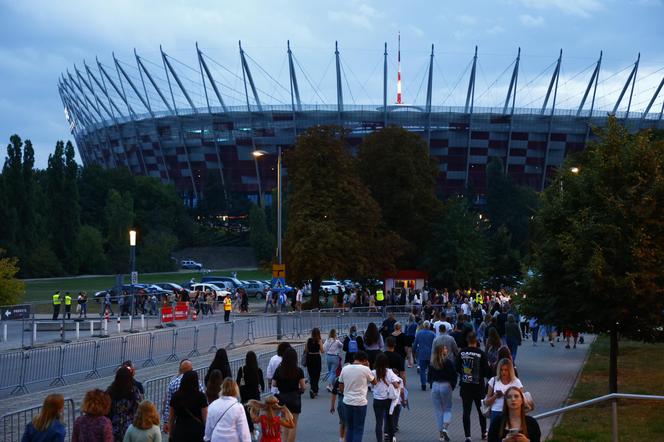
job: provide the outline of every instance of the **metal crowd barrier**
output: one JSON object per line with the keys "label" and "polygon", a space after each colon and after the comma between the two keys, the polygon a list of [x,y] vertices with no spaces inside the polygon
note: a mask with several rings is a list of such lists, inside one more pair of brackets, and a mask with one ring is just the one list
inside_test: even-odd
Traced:
{"label": "metal crowd barrier", "polygon": [[[2,435],[0,439],[5,442],[20,442],[26,425],[41,411],[42,405],[33,407],[26,408],[3,415],[0,419],[2,428]],[[76,411],[74,401],[70,398],[66,398],[64,412],[62,418],[62,422],[67,429],[65,441],[71,441],[71,433],[76,415]]]}

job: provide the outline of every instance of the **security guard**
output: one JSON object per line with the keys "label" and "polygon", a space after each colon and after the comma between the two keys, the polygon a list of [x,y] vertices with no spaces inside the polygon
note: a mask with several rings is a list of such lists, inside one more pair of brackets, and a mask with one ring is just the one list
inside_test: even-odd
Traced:
{"label": "security guard", "polygon": [[476,303],[479,304],[483,304],[484,300],[482,295],[481,292],[478,292],[476,295]]}
{"label": "security guard", "polygon": [[230,294],[228,294],[224,299],[224,320],[225,322],[229,322],[230,314],[232,310],[232,302]]}
{"label": "security guard", "polygon": [[66,292],[64,297],[65,303],[65,308],[63,318],[67,316],[67,319],[71,319],[71,306],[72,298],[69,292]]}
{"label": "security guard", "polygon": [[377,289],[376,292],[376,301],[379,306],[383,306],[384,304],[384,293],[382,289]]}
{"label": "security guard", "polygon": [[52,319],[57,320],[59,315],[61,302],[61,296],[60,291],[56,291],[52,296],[53,311],[53,315]]}

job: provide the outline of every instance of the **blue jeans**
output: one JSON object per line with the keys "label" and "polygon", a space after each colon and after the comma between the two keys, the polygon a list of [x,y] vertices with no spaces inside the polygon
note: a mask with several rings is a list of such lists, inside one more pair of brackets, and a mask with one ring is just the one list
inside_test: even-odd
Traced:
{"label": "blue jeans", "polygon": [[433,401],[437,424],[439,432],[446,429],[451,421],[452,411],[451,413],[452,405],[452,390],[451,385],[447,382],[433,382],[431,397]]}
{"label": "blue jeans", "polygon": [[373,399],[373,407],[375,415],[375,433],[377,442],[383,442],[385,433],[389,434],[387,439],[391,441],[394,434],[394,422],[393,420],[394,416],[389,414],[389,411],[391,400],[387,399],[382,400],[378,399]]}
{"label": "blue jeans", "polygon": [[420,378],[420,382],[422,386],[426,386],[427,382],[427,373],[430,361],[429,359],[418,360],[418,364],[420,368],[419,371]]}
{"label": "blue jeans", "polygon": [[502,416],[502,412],[492,410],[490,413],[490,417],[489,428],[492,424],[493,426],[494,421],[500,421],[500,420]]}
{"label": "blue jeans", "polygon": [[336,380],[336,371],[339,364],[339,356],[335,355],[326,354],[326,362],[328,371],[325,377],[326,382],[329,386],[333,386]]}
{"label": "blue jeans", "polygon": [[512,357],[512,361],[515,362],[516,360],[517,353],[518,349],[518,342],[515,340],[507,338],[506,341],[508,347],[511,353]]}
{"label": "blue jeans", "polygon": [[367,405],[361,406],[355,406],[344,404],[344,414],[346,421],[346,442],[361,442],[362,440],[367,409]]}

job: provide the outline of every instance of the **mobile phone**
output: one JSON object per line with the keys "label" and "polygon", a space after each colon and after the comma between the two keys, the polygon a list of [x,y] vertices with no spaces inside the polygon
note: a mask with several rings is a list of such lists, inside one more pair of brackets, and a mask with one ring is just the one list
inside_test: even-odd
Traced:
{"label": "mobile phone", "polygon": [[500,390],[497,390],[499,391],[496,391],[496,395],[497,397],[501,397],[505,394]]}
{"label": "mobile phone", "polygon": [[515,428],[511,429],[508,429],[508,436],[514,436],[520,433],[520,428]]}

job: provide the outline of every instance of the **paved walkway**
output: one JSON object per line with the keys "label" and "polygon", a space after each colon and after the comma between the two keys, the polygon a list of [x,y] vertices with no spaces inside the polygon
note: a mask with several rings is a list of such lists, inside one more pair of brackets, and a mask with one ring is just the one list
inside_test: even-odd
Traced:
{"label": "paved walkway", "polygon": [[[587,338],[585,344],[569,350],[565,349],[562,342],[557,343],[556,347],[552,348],[546,343],[539,343],[535,348],[530,341],[525,341],[518,351],[517,366],[521,380],[526,390],[531,393],[536,403],[536,412],[543,412],[560,407],[567,398],[583,365],[589,345],[595,338]],[[419,387],[419,376],[414,369],[406,369],[410,396],[410,410],[402,410],[397,437],[397,441],[427,441],[438,442],[438,434],[429,390],[422,392]],[[300,416],[297,441],[338,442],[338,416],[329,414],[329,404],[330,394],[322,388],[317,399],[311,400],[308,394],[303,395],[303,411]],[[463,441],[462,406],[457,387],[453,394],[452,422],[449,429],[451,441]],[[373,441],[375,421],[370,394],[364,433],[364,441]],[[481,435],[476,411],[474,409],[471,415],[471,431],[474,441],[481,441]],[[547,418],[539,422],[543,435],[548,435],[556,418]]]}

